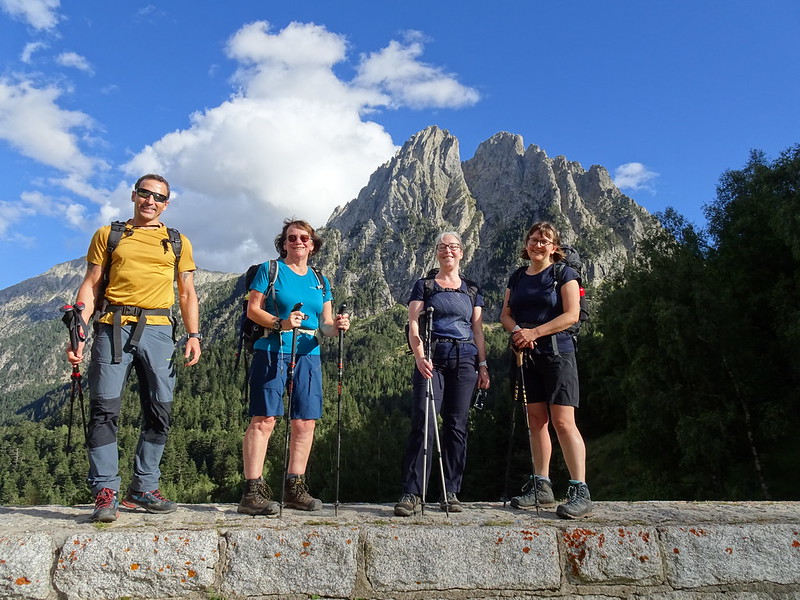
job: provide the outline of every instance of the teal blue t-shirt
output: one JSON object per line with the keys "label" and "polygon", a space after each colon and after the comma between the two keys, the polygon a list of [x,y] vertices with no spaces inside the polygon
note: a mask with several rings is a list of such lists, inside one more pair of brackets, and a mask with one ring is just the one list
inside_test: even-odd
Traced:
{"label": "teal blue t-shirt", "polygon": [[[327,278],[323,276],[321,285],[310,266],[305,275],[297,275],[280,258],[277,262],[278,271],[274,286],[275,296],[273,301],[273,292],[266,293],[269,286],[269,261],[262,264],[252,282],[250,288],[266,295],[265,311],[284,319],[288,318],[292,308],[300,301],[303,305],[301,311],[309,317],[300,325],[303,330],[318,330],[324,303],[332,301],[331,287]],[[292,331],[284,331],[279,334],[273,333],[256,341],[253,349],[275,352],[291,353]],[[296,355],[319,354],[319,342],[314,334],[298,332]]]}

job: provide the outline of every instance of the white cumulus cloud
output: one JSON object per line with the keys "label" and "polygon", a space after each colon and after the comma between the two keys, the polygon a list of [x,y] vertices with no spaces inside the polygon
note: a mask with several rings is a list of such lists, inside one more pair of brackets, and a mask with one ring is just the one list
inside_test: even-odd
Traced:
{"label": "white cumulus cloud", "polygon": [[[397,149],[389,134],[379,125],[361,117],[378,106],[461,106],[465,95],[477,98],[476,93],[456,83],[453,77],[416,61],[423,48],[418,42],[400,58],[384,63],[388,70],[403,64],[407,74],[378,77],[379,67],[375,60],[365,58],[354,81],[345,81],[334,72],[334,66],[347,59],[347,39],[318,25],[294,23],[275,33],[266,22],[256,22],[243,27],[230,38],[226,53],[240,64],[233,80],[239,89],[227,102],[192,115],[190,127],[167,134],[139,152],[124,168],[132,180],[146,172],[164,173],[176,191],[163,218],[191,237],[198,265],[208,269],[242,271],[249,264],[275,255],[273,240],[286,217],[293,216],[310,221],[315,226],[323,225],[334,208],[354,198],[377,167],[391,157]],[[377,56],[400,51],[404,47],[393,42]],[[363,77],[365,64],[369,66],[370,78]]]}
{"label": "white cumulus cloud", "polygon": [[41,30],[49,30],[55,27],[60,19],[60,16],[57,11],[60,5],[60,0],[0,0],[0,8],[11,16],[27,23],[36,29]]}
{"label": "white cumulus cloud", "polygon": [[645,190],[655,194],[654,180],[659,174],[647,168],[644,164],[637,162],[632,162],[618,166],[614,171],[614,183],[621,189],[627,189],[636,191]]}
{"label": "white cumulus cloud", "polygon": [[453,75],[446,73],[440,68],[418,61],[424,50],[422,36],[417,32],[408,32],[408,43],[393,41],[385,48],[377,52],[362,56],[355,83],[366,88],[385,91],[389,104],[416,107],[459,107],[473,105],[480,99],[478,92],[459,83]]}
{"label": "white cumulus cloud", "polygon": [[36,52],[43,49],[47,48],[47,44],[40,42],[31,42],[26,44],[20,56],[20,61],[26,64],[30,64],[32,59],[32,55]]}
{"label": "white cumulus cloud", "polygon": [[87,73],[92,74],[93,70],[89,62],[85,57],[73,52],[65,52],[58,55],[55,61],[62,66],[74,68]]}
{"label": "white cumulus cloud", "polygon": [[79,147],[80,134],[92,129],[93,121],[87,114],[77,111],[65,110],[59,107],[58,100],[62,91],[55,86],[37,87],[30,81],[14,82],[0,78],[0,140],[4,140],[22,154],[39,162],[67,172],[89,173],[95,168],[102,167],[103,163],[84,154]]}

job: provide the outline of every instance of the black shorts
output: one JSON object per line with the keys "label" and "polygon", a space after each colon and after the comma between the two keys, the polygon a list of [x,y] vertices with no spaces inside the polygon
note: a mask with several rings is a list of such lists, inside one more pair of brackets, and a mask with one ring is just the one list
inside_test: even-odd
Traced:
{"label": "black shorts", "polygon": [[[523,374],[526,393],[528,403],[546,402],[557,405],[579,407],[579,383],[576,359],[575,353],[563,353],[559,355],[525,352],[525,357],[523,363]],[[520,377],[519,368],[514,368],[516,377]],[[521,394],[517,400],[522,401]]]}

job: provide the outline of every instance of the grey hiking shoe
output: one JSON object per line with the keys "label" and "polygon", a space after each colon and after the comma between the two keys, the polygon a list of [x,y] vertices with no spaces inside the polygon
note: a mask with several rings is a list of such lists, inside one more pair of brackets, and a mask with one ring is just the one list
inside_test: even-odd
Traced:
{"label": "grey hiking shoe", "polygon": [[109,488],[103,488],[95,495],[95,508],[90,518],[91,522],[109,523],[114,522],[117,518],[119,513],[118,508],[119,504],[117,491]]}
{"label": "grey hiking shoe", "polygon": [[459,512],[463,512],[463,506],[457,497],[455,492],[448,491],[446,495],[447,501],[440,501],[440,507],[442,511],[454,512],[455,513]]}
{"label": "grey hiking shoe", "polygon": [[527,508],[536,506],[538,496],[538,505],[541,507],[552,507],[556,505],[551,482],[541,477],[534,475],[532,479],[523,487],[523,494],[512,498],[510,502],[511,506],[517,508]]}
{"label": "grey hiking shoe", "polygon": [[573,482],[571,479],[567,494],[566,502],[558,506],[555,513],[560,517],[566,519],[572,519],[585,517],[592,514],[593,506],[588,487],[584,482]]}
{"label": "grey hiking shoe", "polygon": [[394,515],[397,516],[407,517],[416,513],[416,509],[421,506],[421,498],[413,493],[404,493],[394,508]]}
{"label": "grey hiking shoe", "polygon": [[161,494],[159,489],[148,491],[137,491],[128,489],[121,503],[127,508],[134,509],[138,507],[143,508],[148,512],[153,513],[162,513],[162,514],[175,512],[178,504],[174,501],[169,501]]}
{"label": "grey hiking shoe", "polygon": [[284,506],[301,510],[312,511],[320,510],[322,506],[321,500],[314,498],[309,494],[304,475],[290,475],[286,480],[284,484]]}
{"label": "grey hiking shoe", "polygon": [[278,514],[280,509],[279,503],[272,500],[272,492],[268,484],[261,478],[246,480],[243,493],[237,511],[238,513],[250,515],[262,515],[269,516]]}

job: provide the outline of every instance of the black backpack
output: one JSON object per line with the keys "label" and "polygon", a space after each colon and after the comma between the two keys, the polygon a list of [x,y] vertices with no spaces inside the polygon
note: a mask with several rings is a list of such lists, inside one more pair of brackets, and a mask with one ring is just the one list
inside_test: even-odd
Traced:
{"label": "black backpack", "polygon": [[[257,340],[264,336],[265,328],[247,317],[248,298],[251,284],[261,266],[261,262],[250,266],[245,274],[245,297],[242,303],[242,311],[239,322],[238,345],[236,355],[235,368],[238,368],[239,360],[243,348],[247,354],[252,354],[254,345]],[[278,271],[277,259],[268,260],[268,288],[264,294],[264,301],[271,293],[273,298],[273,305],[275,304],[274,287]],[[317,278],[318,288],[324,293],[324,280],[322,274],[316,268],[309,266]]]}
{"label": "black backpack", "polygon": [[[575,338],[580,329],[581,324],[589,319],[588,301],[585,294],[585,289],[582,282],[582,262],[579,253],[574,247],[567,245],[561,245],[560,248],[566,256],[559,262],[554,263],[554,275],[555,291],[557,295],[563,282],[565,267],[570,266],[578,275],[578,282],[580,293],[580,312],[579,321],[565,330]],[[510,276],[508,287],[513,290],[522,275],[526,270],[528,266],[521,266]]]}
{"label": "black backpack", "polygon": [[[101,301],[96,308],[94,317],[96,317],[104,311],[105,303],[105,291],[108,285],[112,258],[113,254],[126,231],[127,225],[126,221],[112,221],[107,243],[106,258],[103,267],[103,272],[99,297]],[[175,256],[175,279],[177,281],[179,265],[182,249],[182,242],[179,231],[175,228],[167,227],[168,239],[162,241],[166,253],[168,246],[172,248],[173,253]]]}
{"label": "black backpack", "polygon": [[[456,290],[442,289],[437,290],[435,284],[435,278],[439,271],[438,267],[430,270],[423,280],[423,301],[426,308],[429,299],[432,294],[441,292],[464,293],[461,289]],[[477,284],[473,281],[461,276],[462,281],[467,284],[467,289],[466,293],[469,297],[473,307],[474,307],[479,288]],[[425,331],[427,323],[427,312],[423,311],[419,317],[419,332]],[[405,328],[405,336],[408,348],[406,353],[413,354],[410,343],[409,336],[409,325],[407,321]]]}

